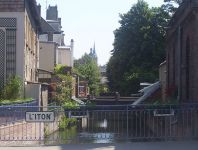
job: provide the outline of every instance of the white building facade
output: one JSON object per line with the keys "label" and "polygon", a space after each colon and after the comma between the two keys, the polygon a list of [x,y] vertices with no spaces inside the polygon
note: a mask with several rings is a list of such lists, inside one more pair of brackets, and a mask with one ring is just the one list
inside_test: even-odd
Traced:
{"label": "white building facade", "polygon": [[24,85],[28,83],[34,83],[38,81],[37,73],[38,61],[39,44],[38,40],[39,24],[39,15],[37,11],[37,6],[35,0],[14,0],[10,1],[10,0],[4,1],[6,0],[0,0],[1,9],[0,10],[0,68],[0,88],[2,89],[9,77],[15,75],[19,76],[22,80]]}

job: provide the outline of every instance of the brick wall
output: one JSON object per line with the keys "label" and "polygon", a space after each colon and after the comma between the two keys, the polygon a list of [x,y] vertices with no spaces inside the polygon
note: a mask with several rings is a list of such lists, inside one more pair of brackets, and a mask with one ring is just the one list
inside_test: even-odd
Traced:
{"label": "brick wall", "polygon": [[24,0],[0,0],[0,11],[3,12],[23,12],[24,10]]}
{"label": "brick wall", "polygon": [[[198,67],[197,68],[198,62],[198,50],[197,52],[198,46],[198,32],[197,28],[198,24],[198,12],[196,11],[192,11],[195,9],[192,7],[185,7],[183,12],[180,12],[180,15],[171,27],[167,35],[167,67],[168,71],[167,75],[168,87],[174,87],[180,91],[178,94],[179,94],[180,100],[182,102],[193,102],[198,101]],[[188,45],[189,42],[189,47]]]}

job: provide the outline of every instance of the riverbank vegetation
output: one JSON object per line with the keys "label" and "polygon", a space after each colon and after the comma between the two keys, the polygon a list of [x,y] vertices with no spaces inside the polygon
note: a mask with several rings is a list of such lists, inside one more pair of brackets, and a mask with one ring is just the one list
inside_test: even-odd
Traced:
{"label": "riverbank vegetation", "polygon": [[64,117],[63,115],[59,123],[59,130],[64,130],[69,128],[75,125],[76,125],[77,121],[77,119],[75,118],[67,118],[64,114]]}
{"label": "riverbank vegetation", "polygon": [[52,94],[52,99],[51,101],[57,105],[69,108],[77,108],[79,106],[75,101],[71,100],[72,94],[72,73],[70,69],[66,66],[62,65],[57,65],[55,68],[55,73],[52,79],[53,83],[51,86],[52,90],[53,88],[54,94]]}
{"label": "riverbank vegetation", "polygon": [[75,59],[74,66],[74,71],[81,77],[87,81],[88,81],[88,85],[90,90],[90,94],[93,95],[99,95],[100,91],[99,92],[100,76],[99,68],[95,60],[91,59],[93,58],[89,56],[89,55],[85,53],[80,59],[76,60]]}

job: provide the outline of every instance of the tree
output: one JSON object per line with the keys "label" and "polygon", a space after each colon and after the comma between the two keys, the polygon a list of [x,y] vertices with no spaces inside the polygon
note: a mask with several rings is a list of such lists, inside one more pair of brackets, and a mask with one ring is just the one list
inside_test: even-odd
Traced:
{"label": "tree", "polygon": [[68,71],[68,67],[63,65],[57,65],[54,70],[55,70],[55,75],[54,73],[53,79],[52,79],[55,85],[55,91],[56,93],[54,98],[56,103],[60,105],[64,105],[69,102],[71,101],[72,85],[72,77]]}
{"label": "tree", "polygon": [[90,89],[91,94],[96,95],[98,95],[99,89],[99,84],[100,78],[99,67],[98,67],[96,62],[89,55],[85,53],[82,57],[83,58],[81,58],[77,60],[75,60],[74,65],[75,70],[77,70],[78,74],[86,80],[88,81],[88,85]]}
{"label": "tree", "polygon": [[173,3],[180,4],[185,0],[164,0],[164,2],[168,2],[171,3],[172,2]]}
{"label": "tree", "polygon": [[158,69],[159,65],[165,58],[165,40],[166,28],[168,24],[170,17],[169,12],[165,11],[163,7],[155,8],[149,8],[148,4],[142,0],[139,0],[126,14],[120,15],[121,20],[119,22],[121,26],[113,32],[115,36],[114,43],[114,48],[112,51],[112,56],[109,61],[107,67],[107,74],[109,82],[109,86],[112,91],[119,91],[123,95],[128,95],[132,93],[138,91],[140,82],[153,82],[158,79]]}
{"label": "tree", "polygon": [[176,11],[178,7],[184,0],[164,0],[165,4],[162,5],[163,9],[168,12],[171,14],[169,15],[173,15]]}

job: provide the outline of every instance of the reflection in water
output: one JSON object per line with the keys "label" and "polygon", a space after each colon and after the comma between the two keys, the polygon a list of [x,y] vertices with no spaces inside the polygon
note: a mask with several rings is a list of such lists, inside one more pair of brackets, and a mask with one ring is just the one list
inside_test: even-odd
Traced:
{"label": "reflection in water", "polygon": [[89,114],[89,118],[82,118],[78,120],[78,124],[74,127],[70,129],[68,129],[64,131],[58,131],[52,134],[48,137],[47,136],[46,141],[53,141],[53,143],[49,143],[49,142],[46,144],[57,144],[78,143],[111,143],[116,142],[118,136],[121,135],[125,137],[126,131],[126,125],[125,120],[123,120],[118,119],[123,117],[121,116],[120,116],[115,113],[108,113],[108,115],[104,113],[105,114],[91,113]]}
{"label": "reflection in water", "polygon": [[95,133],[81,132],[83,133],[79,133],[78,138],[80,143],[113,143],[114,141],[113,136],[114,138],[113,134],[114,135],[113,133]]}
{"label": "reflection in water", "polygon": [[107,127],[107,119],[104,119],[104,121],[99,123],[98,126],[106,129]]}

